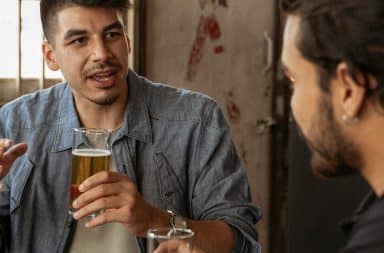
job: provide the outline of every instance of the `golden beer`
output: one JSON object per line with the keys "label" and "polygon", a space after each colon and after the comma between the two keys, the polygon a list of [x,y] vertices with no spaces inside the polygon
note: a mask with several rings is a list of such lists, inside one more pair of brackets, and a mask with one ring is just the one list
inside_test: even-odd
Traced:
{"label": "golden beer", "polygon": [[70,206],[73,211],[72,203],[80,194],[78,188],[81,183],[87,178],[99,172],[103,171],[107,171],[109,168],[111,157],[111,151],[103,149],[74,149],[72,152],[72,175],[71,179],[70,200]]}

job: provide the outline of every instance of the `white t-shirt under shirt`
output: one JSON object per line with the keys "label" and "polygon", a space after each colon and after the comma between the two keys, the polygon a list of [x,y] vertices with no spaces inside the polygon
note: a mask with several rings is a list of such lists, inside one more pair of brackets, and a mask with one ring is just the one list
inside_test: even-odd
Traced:
{"label": "white t-shirt under shirt", "polygon": [[[70,248],[69,253],[106,253],[136,253],[140,252],[137,244],[136,237],[128,232],[124,225],[120,223],[111,223],[105,224],[95,228],[86,228],[85,224],[90,218],[87,217],[82,219],[78,222],[72,243]],[[111,158],[110,170],[116,171],[114,163]]]}
{"label": "white t-shirt under shirt", "polygon": [[126,228],[122,224],[118,223],[110,223],[94,228],[86,228],[85,223],[91,218],[84,218],[78,222],[75,233],[70,250],[68,251],[71,253],[129,253],[138,253],[139,251],[135,236],[129,233]]}

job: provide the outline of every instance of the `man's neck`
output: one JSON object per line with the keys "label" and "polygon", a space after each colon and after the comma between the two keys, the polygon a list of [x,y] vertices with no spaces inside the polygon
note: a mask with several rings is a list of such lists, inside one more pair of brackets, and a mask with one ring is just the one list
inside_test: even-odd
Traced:
{"label": "man's neck", "polygon": [[362,169],[362,174],[363,176],[367,181],[378,198],[384,195],[384,163],[379,164],[375,165],[372,164],[370,167],[366,167]]}
{"label": "man's neck", "polygon": [[120,127],[124,119],[126,106],[127,102],[127,97],[126,94],[113,103],[109,105],[98,105],[90,101],[75,101],[77,111],[82,127],[93,128],[115,129]]}
{"label": "man's neck", "polygon": [[[384,195],[384,145],[383,147],[384,140],[384,136],[374,130],[373,131],[376,134],[369,134],[365,136],[366,140],[365,143],[361,158],[362,165],[361,172],[362,175],[367,181],[376,195],[376,196],[380,197]],[[379,127],[375,129],[380,129]]]}
{"label": "man's neck", "polygon": [[112,130],[120,127],[123,121],[125,113],[125,106],[124,109],[121,107],[116,109],[112,106],[108,106],[98,110],[93,110],[89,108],[85,110],[82,110],[82,112],[78,112],[79,114],[81,125],[88,128],[99,128],[110,129]]}

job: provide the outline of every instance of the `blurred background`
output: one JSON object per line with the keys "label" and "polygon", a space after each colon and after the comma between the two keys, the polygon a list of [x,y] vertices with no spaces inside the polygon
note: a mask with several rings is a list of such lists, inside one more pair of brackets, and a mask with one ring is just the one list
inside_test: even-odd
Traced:
{"label": "blurred background", "polygon": [[[280,13],[278,0],[134,0],[126,14],[127,27],[133,49],[129,62],[132,69],[154,81],[202,92],[214,98],[222,108],[229,123],[238,152],[246,167],[254,203],[263,209],[263,220],[257,224],[263,253],[337,252],[344,240],[337,224],[345,217],[349,216],[368,190],[367,184],[357,177],[352,177],[325,181],[313,176],[309,164],[309,154],[290,119],[289,99],[290,93],[278,66],[284,17]],[[41,52],[42,32],[39,13],[39,0],[0,0],[0,32],[1,36],[0,53],[0,105],[26,93],[49,87],[62,79],[61,72],[51,72],[45,65]]]}

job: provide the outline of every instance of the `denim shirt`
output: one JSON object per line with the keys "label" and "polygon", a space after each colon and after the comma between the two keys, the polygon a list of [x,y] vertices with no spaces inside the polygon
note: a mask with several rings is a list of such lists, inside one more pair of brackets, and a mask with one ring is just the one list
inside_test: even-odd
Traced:
{"label": "denim shirt", "polygon": [[[249,187],[244,169],[232,142],[229,128],[218,106],[209,98],[201,94],[154,83],[130,71],[128,78],[128,101],[123,125],[112,142],[112,152],[117,170],[131,178],[146,201],[153,206],[166,210],[171,210],[183,216],[196,220],[221,220],[229,224],[235,233],[235,252],[260,252],[254,225],[260,218],[260,211],[251,202]],[[47,253],[64,252],[71,241],[71,235],[75,222],[68,213],[71,158],[71,142],[72,128],[80,126],[70,87],[67,83],[60,83],[48,89],[21,97],[6,105],[0,109],[0,138],[11,138],[15,143],[26,142],[29,147],[27,153],[15,161],[9,173],[2,181],[4,186],[0,193],[0,228],[11,252]],[[143,238],[139,240],[143,253],[145,248]]]}

